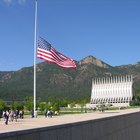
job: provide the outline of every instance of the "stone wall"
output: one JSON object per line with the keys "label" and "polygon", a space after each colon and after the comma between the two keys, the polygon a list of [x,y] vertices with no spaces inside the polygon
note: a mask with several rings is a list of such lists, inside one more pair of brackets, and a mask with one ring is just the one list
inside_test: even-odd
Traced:
{"label": "stone wall", "polygon": [[124,115],[116,116],[105,118],[81,122],[66,124],[48,127],[40,128],[33,129],[6,133],[0,134],[0,140],[139,140],[140,138],[140,112],[135,112],[137,113],[133,113]]}

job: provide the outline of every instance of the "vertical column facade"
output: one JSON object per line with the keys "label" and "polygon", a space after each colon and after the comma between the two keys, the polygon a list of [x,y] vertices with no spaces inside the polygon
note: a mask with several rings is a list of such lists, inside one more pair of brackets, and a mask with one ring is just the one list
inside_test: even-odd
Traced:
{"label": "vertical column facade", "polygon": [[132,87],[133,83],[133,79],[132,75],[127,75],[125,76],[114,76],[110,77],[96,78],[92,80],[92,84],[91,99],[91,104],[104,103],[123,103],[127,102],[127,103],[131,101],[132,99],[133,94]]}

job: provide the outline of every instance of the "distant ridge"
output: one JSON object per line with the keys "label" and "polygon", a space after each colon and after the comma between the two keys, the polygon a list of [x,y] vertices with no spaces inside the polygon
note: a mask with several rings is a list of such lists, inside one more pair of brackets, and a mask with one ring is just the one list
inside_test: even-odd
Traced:
{"label": "distant ridge", "polygon": [[[89,98],[91,94],[91,84],[92,78],[97,77],[117,75],[121,75],[132,74],[134,77],[134,88],[139,90],[140,86],[140,62],[134,64],[119,66],[114,67],[92,56],[87,56],[77,63],[78,67],[76,70],[66,69],[61,68],[56,65],[49,63],[44,62],[37,64],[37,97],[39,97],[45,100],[45,99],[49,97],[64,98],[74,99],[74,100],[82,98]],[[33,96],[33,67],[27,67],[21,69],[17,71],[5,72],[0,71],[0,98],[6,100],[22,100],[27,96]]]}

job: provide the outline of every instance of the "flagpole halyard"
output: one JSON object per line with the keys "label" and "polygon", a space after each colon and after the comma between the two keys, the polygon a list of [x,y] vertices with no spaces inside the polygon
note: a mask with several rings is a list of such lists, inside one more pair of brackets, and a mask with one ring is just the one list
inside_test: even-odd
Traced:
{"label": "flagpole halyard", "polygon": [[34,115],[35,117],[36,109],[36,53],[37,39],[37,0],[35,0],[35,24],[34,37]]}

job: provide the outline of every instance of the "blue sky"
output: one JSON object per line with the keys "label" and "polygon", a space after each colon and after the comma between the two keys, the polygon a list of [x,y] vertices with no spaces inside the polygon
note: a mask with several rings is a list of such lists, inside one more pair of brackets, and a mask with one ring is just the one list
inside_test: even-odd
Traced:
{"label": "blue sky", "polygon": [[[113,66],[123,65],[128,64],[134,64],[140,60],[140,0],[38,0],[38,30],[37,35],[39,35],[45,39],[58,51],[69,57],[79,61],[85,57],[91,55]],[[33,66],[34,34],[34,22],[35,0],[0,0],[0,47],[1,51],[0,56],[0,71],[5,71],[18,70],[23,67]],[[43,62],[37,59],[37,63]]]}

